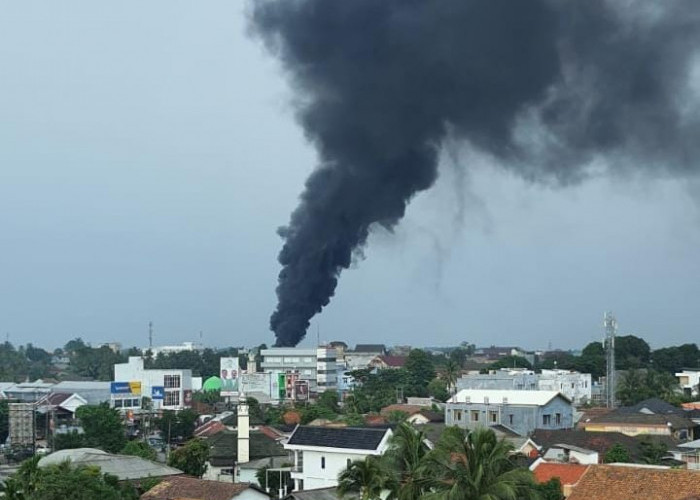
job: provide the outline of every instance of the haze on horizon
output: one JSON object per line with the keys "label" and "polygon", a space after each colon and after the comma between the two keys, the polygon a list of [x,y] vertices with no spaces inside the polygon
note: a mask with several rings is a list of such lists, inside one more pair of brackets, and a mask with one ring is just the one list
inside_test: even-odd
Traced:
{"label": "haze on horizon", "polygon": [[[14,343],[56,348],[77,335],[90,342],[120,341],[124,346],[147,344],[147,322],[155,322],[155,344],[198,340],[200,330],[205,344],[216,346],[274,343],[267,321],[274,306],[280,241],[274,230],[287,222],[316,156],[295,123],[288,88],[277,63],[247,34],[244,6],[215,0],[204,5],[160,1],[114,5],[83,1],[19,3],[0,3],[0,277],[0,334]],[[623,334],[634,333],[656,347],[696,341],[700,313],[695,306],[700,293],[698,185],[692,181],[636,178],[600,178],[560,190],[525,183],[483,156],[456,146],[444,154],[436,187],[416,197],[394,235],[375,230],[360,265],[344,273],[334,300],[313,322],[305,346],[315,342],[317,327],[323,340],[443,346],[468,341],[480,345],[515,344],[530,348],[577,348],[602,337],[602,311],[614,310]],[[470,177],[462,179],[457,163],[471,161]]]}

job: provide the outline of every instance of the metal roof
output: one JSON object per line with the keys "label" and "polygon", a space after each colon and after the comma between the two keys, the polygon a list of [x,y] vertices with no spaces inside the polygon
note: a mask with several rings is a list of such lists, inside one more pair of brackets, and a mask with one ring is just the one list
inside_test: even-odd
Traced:
{"label": "metal roof", "polygon": [[478,403],[499,404],[522,405],[530,405],[543,406],[556,397],[559,396],[569,402],[569,399],[557,391],[523,390],[490,390],[462,389],[446,402],[451,403],[465,403],[468,397],[471,403]]}

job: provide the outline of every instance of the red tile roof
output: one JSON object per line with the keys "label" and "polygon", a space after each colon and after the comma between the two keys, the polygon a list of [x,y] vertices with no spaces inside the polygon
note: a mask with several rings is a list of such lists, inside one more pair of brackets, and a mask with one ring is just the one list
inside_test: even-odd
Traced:
{"label": "red tile roof", "polygon": [[418,405],[398,404],[393,404],[388,406],[381,409],[380,414],[385,416],[389,414],[394,411],[400,411],[405,413],[409,415],[409,416],[420,412],[424,408]]}
{"label": "red tile roof", "polygon": [[576,485],[587,470],[589,466],[585,465],[572,464],[550,463],[542,462],[533,470],[536,481],[542,483],[547,482],[553,478],[559,478],[562,485]]}
{"label": "red tile roof", "polygon": [[628,466],[600,465],[592,465],[576,485],[567,500],[678,500],[692,498],[700,494],[700,471],[677,469],[663,469]]}
{"label": "red tile roof", "polygon": [[403,356],[393,356],[385,355],[380,357],[384,362],[388,366],[398,368],[402,367],[406,364],[407,357]]}
{"label": "red tile roof", "polygon": [[228,483],[206,480],[183,476],[179,476],[166,479],[161,482],[141,496],[141,500],[166,500],[177,499],[200,500],[230,500],[250,487],[249,483]]}

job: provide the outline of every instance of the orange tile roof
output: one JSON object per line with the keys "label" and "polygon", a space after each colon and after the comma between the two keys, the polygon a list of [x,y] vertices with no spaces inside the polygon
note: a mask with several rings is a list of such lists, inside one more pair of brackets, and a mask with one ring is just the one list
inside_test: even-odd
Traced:
{"label": "orange tile roof", "polygon": [[535,479],[540,483],[544,483],[553,478],[559,478],[562,485],[575,485],[588,469],[587,465],[541,462],[534,470]]}
{"label": "orange tile roof", "polygon": [[200,479],[189,477],[181,476],[166,479],[142,495],[140,500],[166,500],[177,499],[200,500],[231,500],[250,487],[249,483],[227,483]]}
{"label": "orange tile roof", "polygon": [[572,492],[568,500],[676,500],[692,498],[700,493],[700,471],[680,469],[664,469],[627,466],[601,465],[591,465]]}
{"label": "orange tile roof", "polygon": [[380,412],[381,415],[387,415],[393,411],[401,411],[407,413],[408,415],[412,415],[421,411],[423,407],[418,405],[398,404],[393,404],[388,406],[381,409]]}

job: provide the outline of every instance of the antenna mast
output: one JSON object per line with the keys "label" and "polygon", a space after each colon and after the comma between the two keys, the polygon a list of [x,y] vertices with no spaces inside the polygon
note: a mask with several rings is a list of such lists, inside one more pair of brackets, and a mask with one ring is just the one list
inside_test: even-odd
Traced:
{"label": "antenna mast", "polygon": [[616,391],[615,368],[615,338],[617,330],[617,321],[611,312],[604,313],[604,322],[605,336],[603,345],[606,355],[606,384],[605,388],[606,400],[606,407],[610,408],[614,408],[616,403]]}

